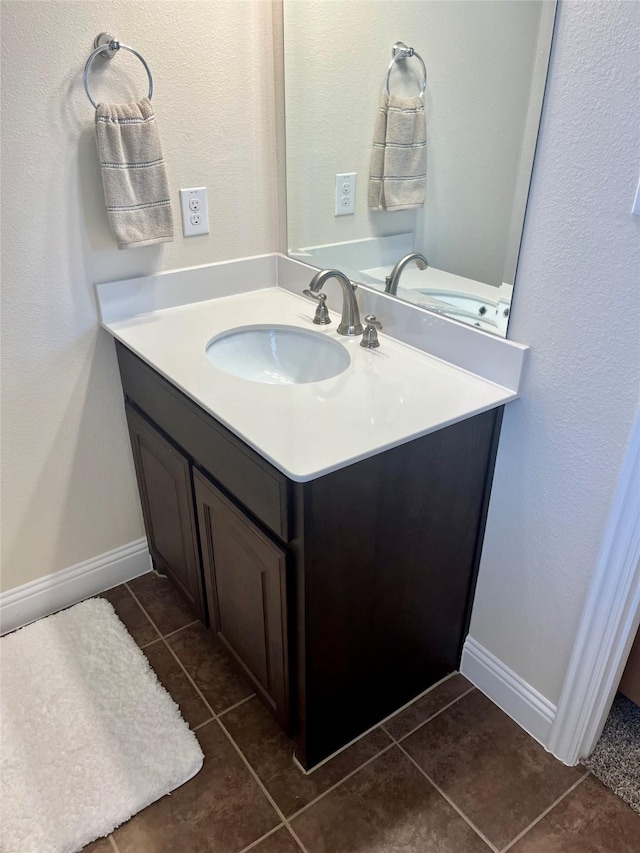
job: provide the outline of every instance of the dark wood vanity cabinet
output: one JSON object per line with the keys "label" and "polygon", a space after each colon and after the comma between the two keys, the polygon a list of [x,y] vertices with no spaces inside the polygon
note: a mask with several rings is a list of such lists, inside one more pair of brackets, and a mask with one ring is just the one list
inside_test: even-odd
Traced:
{"label": "dark wood vanity cabinet", "polygon": [[210,626],[287,732],[296,738],[296,756],[309,769],[459,667],[470,616],[503,409],[494,409],[306,483],[292,482],[126,348],[116,344],[150,548],[157,568],[171,577],[202,619],[204,600]]}

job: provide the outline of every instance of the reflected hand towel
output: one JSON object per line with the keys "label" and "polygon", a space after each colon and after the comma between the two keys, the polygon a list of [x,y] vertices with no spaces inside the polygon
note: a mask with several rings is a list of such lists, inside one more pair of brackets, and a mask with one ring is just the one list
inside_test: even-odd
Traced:
{"label": "reflected hand towel", "polygon": [[145,246],[173,240],[173,218],[167,176],[154,112],[148,97],[137,103],[123,104],[98,103],[95,117],[96,135],[106,203],[110,225],[119,249]]}
{"label": "reflected hand towel", "polygon": [[369,206],[373,209],[392,211],[411,209],[423,206],[426,194],[426,124],[423,97],[419,96],[402,98],[384,93],[375,125],[369,184]]}

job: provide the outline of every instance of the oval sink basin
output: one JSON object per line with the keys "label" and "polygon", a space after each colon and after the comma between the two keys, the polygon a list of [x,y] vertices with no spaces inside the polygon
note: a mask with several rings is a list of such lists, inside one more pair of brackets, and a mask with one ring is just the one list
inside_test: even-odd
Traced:
{"label": "oval sink basin", "polygon": [[216,367],[237,377],[268,384],[304,384],[329,379],[343,372],[350,364],[350,356],[346,348],[339,343],[318,333],[289,326],[246,326],[229,331],[211,341],[206,347],[206,355]]}

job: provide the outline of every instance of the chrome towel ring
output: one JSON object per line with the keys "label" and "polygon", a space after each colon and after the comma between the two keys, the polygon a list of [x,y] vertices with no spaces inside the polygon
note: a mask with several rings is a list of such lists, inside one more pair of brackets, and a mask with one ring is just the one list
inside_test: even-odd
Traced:
{"label": "chrome towel ring", "polygon": [[390,75],[396,63],[412,57],[417,59],[421,65],[423,76],[423,83],[420,96],[424,95],[427,85],[427,72],[425,64],[420,54],[415,51],[413,47],[409,47],[402,42],[397,42],[392,49],[392,59],[389,65],[386,80],[386,90],[388,95],[390,95]]}
{"label": "chrome towel ring", "polygon": [[98,107],[91,95],[88,84],[88,75],[91,64],[97,55],[101,55],[109,60],[113,58],[117,52],[121,49],[128,51],[137,57],[143,65],[147,73],[149,84],[148,98],[151,99],[153,94],[153,78],[149,66],[141,54],[131,47],[120,43],[117,39],[105,32],[98,34],[94,41],[94,49],[89,56],[85,64],[83,74],[84,85],[87,96],[94,108]]}

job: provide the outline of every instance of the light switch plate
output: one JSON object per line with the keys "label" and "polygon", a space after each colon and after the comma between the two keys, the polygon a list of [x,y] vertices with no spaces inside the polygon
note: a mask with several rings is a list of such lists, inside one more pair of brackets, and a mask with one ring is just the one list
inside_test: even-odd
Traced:
{"label": "light switch plate", "polygon": [[183,229],[183,236],[192,236],[205,234],[209,234],[209,227],[207,197],[207,192],[206,187],[199,187],[195,188],[180,189],[180,195]]}

